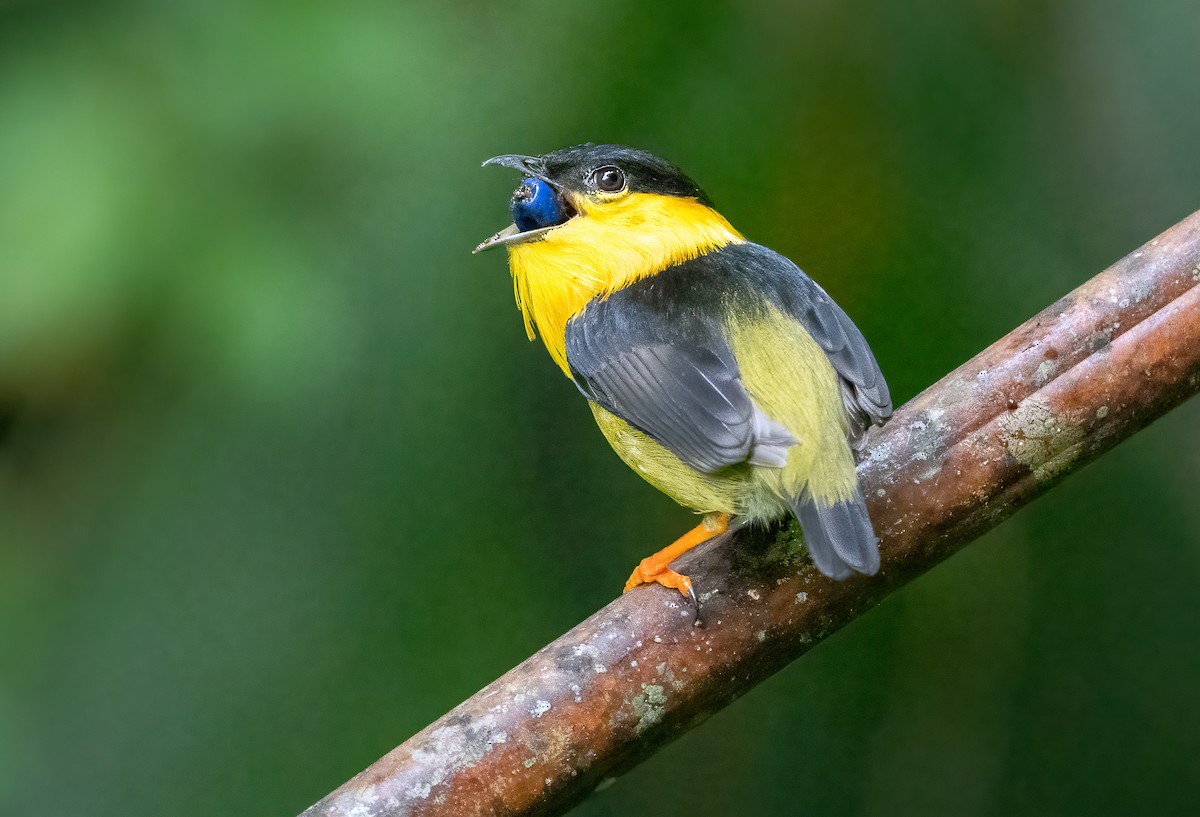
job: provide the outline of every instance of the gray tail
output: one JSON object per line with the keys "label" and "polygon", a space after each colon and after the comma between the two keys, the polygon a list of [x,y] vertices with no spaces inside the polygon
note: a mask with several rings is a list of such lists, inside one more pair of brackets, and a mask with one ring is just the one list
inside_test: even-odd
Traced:
{"label": "gray tail", "polygon": [[819,504],[806,496],[793,503],[793,509],[800,523],[808,550],[815,565],[823,574],[837,580],[845,579],[855,572],[873,576],[881,566],[878,544],[863,498],[857,493],[850,499],[830,505]]}

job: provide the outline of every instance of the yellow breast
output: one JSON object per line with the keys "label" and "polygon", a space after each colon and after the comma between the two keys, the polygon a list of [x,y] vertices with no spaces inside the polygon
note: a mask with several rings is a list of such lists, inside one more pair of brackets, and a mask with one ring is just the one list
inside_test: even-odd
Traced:
{"label": "yellow breast", "polygon": [[580,214],[536,241],[509,246],[509,258],[517,303],[522,312],[530,340],[539,334],[555,362],[569,376],[565,351],[565,329],[568,321],[595,299],[604,297],[666,268],[743,239],[718,212],[694,199],[643,193],[632,193],[613,198],[574,197],[570,202]]}

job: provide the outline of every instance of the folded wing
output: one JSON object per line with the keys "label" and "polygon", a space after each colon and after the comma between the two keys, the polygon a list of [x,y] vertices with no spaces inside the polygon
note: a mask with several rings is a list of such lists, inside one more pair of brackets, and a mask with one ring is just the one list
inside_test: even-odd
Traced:
{"label": "folded wing", "polygon": [[715,316],[659,309],[653,304],[618,295],[592,305],[569,324],[566,336],[567,360],[578,387],[590,399],[660,443],[695,470],[707,474],[744,461],[781,468],[786,461],[786,448],[795,442],[784,428],[764,415],[744,389],[737,364]]}

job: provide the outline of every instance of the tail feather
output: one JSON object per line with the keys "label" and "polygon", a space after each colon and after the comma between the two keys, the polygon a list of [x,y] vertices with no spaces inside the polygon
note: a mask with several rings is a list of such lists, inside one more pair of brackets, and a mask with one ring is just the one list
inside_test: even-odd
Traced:
{"label": "tail feather", "polygon": [[793,508],[800,523],[808,549],[814,563],[821,573],[837,580],[845,579],[855,572],[873,576],[881,566],[878,544],[863,498],[856,493],[853,498],[826,506],[806,496],[794,503]]}

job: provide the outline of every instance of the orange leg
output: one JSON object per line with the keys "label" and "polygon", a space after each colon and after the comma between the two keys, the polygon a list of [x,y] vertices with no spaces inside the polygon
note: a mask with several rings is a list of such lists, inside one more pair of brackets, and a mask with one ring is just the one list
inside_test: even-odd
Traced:
{"label": "orange leg", "polygon": [[691,581],[688,577],[669,569],[669,564],[690,549],[724,532],[728,526],[730,514],[708,514],[702,523],[682,536],[669,546],[642,560],[632,573],[624,588],[625,593],[644,583],[657,583],[669,588],[674,588],[686,597],[694,598]]}

